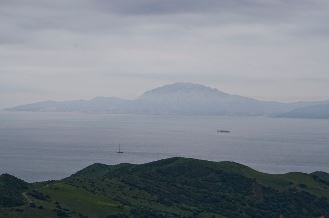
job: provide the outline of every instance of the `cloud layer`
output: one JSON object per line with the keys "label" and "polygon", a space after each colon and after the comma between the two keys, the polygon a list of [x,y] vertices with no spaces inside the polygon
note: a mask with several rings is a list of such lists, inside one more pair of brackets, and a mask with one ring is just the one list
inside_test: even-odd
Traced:
{"label": "cloud layer", "polygon": [[0,5],[0,108],[37,100],[89,98],[99,95],[133,98],[145,90],[162,84],[179,81],[196,82],[211,85],[228,92],[264,99],[287,101],[329,99],[329,65],[327,60],[329,48],[329,27],[326,23],[329,19],[329,2],[325,0],[187,0],[61,0],[1,0]]}

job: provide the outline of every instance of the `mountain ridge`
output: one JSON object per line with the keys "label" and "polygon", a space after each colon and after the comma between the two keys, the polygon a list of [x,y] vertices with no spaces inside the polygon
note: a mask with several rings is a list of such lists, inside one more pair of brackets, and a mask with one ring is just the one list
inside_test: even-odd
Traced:
{"label": "mountain ridge", "polygon": [[166,85],[156,88],[150,90],[145,92],[144,93],[141,97],[152,94],[165,94],[186,91],[196,91],[203,92],[201,91],[213,93],[219,95],[225,96],[229,96],[230,95],[226,93],[218,90],[219,89],[209,87],[204,85],[194,83],[178,82],[179,83],[175,83]]}
{"label": "mountain ridge", "polygon": [[322,102],[306,102],[284,103],[269,101],[262,101],[247,97],[236,95],[232,95],[207,86],[191,83],[174,83],[152,89],[145,92],[139,97],[133,100],[128,100],[115,97],[96,97],[90,100],[59,101],[48,101],[22,105],[7,109],[10,111],[22,111],[74,112],[109,113],[122,113],[153,114],[172,114],[195,115],[233,115],[257,116],[272,115],[286,113],[295,109],[305,106],[320,104]]}
{"label": "mountain ridge", "polygon": [[329,103],[325,104],[324,102],[323,104],[307,106],[295,109],[286,113],[279,114],[278,117],[295,118],[317,119],[329,119]]}

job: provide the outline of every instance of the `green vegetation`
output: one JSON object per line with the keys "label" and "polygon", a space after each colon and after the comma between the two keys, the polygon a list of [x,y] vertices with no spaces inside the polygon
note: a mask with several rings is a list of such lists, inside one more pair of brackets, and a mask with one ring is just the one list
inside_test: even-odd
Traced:
{"label": "green vegetation", "polygon": [[262,217],[306,217],[329,217],[329,174],[317,172],[311,174],[297,173],[291,173],[279,175],[264,174],[242,165],[231,162],[214,162],[184,158],[171,158],[150,163],[138,165],[128,164],[122,164],[111,166],[100,164],[94,164],[63,180],[32,184],[28,184],[9,175],[1,175],[0,180],[0,217],[106,217],[110,218],[129,217],[230,217],[235,218]]}
{"label": "green vegetation", "polygon": [[16,178],[13,176],[6,174],[4,174],[0,176],[0,208],[3,207],[10,207],[19,206],[24,204],[24,199],[22,193],[23,191],[27,190],[28,186],[29,185],[25,182]]}

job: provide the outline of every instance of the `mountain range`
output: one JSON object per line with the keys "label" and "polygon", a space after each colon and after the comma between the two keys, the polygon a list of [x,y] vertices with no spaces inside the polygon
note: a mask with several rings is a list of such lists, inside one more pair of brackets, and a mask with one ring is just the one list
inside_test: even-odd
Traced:
{"label": "mountain range", "polygon": [[295,109],[286,113],[283,113],[277,116],[281,117],[298,118],[303,118],[322,119],[329,119],[329,103],[327,104],[323,103],[325,104],[307,106]]}
{"label": "mountain range", "polygon": [[[11,111],[17,111],[68,112],[79,112],[102,113],[123,113],[146,114],[172,114],[195,115],[229,115],[258,116],[271,115],[280,116],[281,114],[289,117],[290,112],[293,113],[300,108],[317,106],[320,107],[325,104],[329,104],[329,101],[317,102],[306,102],[284,103],[269,101],[262,101],[255,99],[236,95],[232,95],[203,85],[190,83],[175,83],[153,89],[146,92],[135,100],[129,100],[113,97],[97,97],[90,100],[58,101],[46,101],[23,105],[7,109]],[[323,113],[325,118],[329,112]]]}
{"label": "mountain range", "polygon": [[166,218],[178,217],[221,218],[276,218],[280,217],[291,218],[316,218],[329,217],[329,174],[322,172],[315,172],[310,174],[300,173],[291,173],[276,175],[261,173],[243,165],[232,162],[215,162],[193,159],[176,157],[139,165],[133,164],[122,164],[116,165],[94,164],[62,180],[33,183],[28,183],[8,174],[0,175],[0,217],[13,217],[32,218],[75,217],[114,218],[142,217],[149,218],[153,217]]}

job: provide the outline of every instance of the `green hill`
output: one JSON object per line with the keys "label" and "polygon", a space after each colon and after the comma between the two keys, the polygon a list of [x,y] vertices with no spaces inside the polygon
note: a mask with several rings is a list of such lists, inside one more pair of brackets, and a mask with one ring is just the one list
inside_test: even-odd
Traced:
{"label": "green hill", "polygon": [[63,180],[29,184],[8,175],[1,175],[0,180],[0,217],[131,217],[250,217],[300,217],[329,217],[329,173],[317,172],[311,174],[297,173],[291,173],[279,175],[264,174],[242,165],[231,162],[214,162],[184,158],[171,158],[140,165],[124,164],[110,166],[102,164],[94,164]]}

